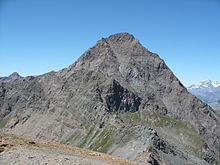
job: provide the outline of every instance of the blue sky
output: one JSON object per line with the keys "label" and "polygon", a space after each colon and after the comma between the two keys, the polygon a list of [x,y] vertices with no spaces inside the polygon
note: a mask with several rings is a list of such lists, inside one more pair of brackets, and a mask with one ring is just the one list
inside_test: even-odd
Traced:
{"label": "blue sky", "polygon": [[53,70],[57,71],[73,63],[83,52],[96,43],[96,41],[103,37],[107,37],[114,33],[123,32],[127,32],[131,33],[140,40],[143,45],[151,51],[160,55],[178,78],[187,86],[195,82],[208,79],[220,81],[220,0],[120,0],[113,0],[109,1],[99,0],[0,0],[0,76],[6,76],[15,71],[24,76],[42,74]]}

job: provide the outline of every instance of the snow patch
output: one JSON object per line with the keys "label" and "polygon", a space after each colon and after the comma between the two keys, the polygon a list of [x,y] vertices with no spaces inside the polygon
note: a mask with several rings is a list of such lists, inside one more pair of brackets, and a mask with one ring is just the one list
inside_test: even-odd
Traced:
{"label": "snow patch", "polygon": [[212,88],[216,88],[220,86],[220,83],[216,81],[206,80],[204,80],[198,83],[196,83],[188,87],[189,90],[196,89]]}

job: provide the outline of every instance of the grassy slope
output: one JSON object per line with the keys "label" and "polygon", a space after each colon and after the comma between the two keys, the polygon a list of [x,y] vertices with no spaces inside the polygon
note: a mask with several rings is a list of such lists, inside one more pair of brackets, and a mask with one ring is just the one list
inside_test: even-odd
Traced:
{"label": "grassy slope", "polygon": [[[175,144],[180,144],[182,148],[186,151],[189,151],[195,155],[201,157],[204,155],[202,148],[204,144],[204,140],[197,132],[193,127],[191,127],[184,122],[180,121],[168,116],[164,116],[154,112],[148,111],[139,111],[135,112],[130,112],[117,114],[116,119],[123,122],[119,124],[129,127],[131,127],[140,125],[153,128],[159,131],[160,135],[165,137],[169,135],[168,142]],[[110,150],[112,146],[116,144],[116,142],[119,147],[123,147],[123,144],[120,144],[116,139],[117,134],[119,134],[120,129],[113,126],[109,127],[105,127],[100,130],[97,125],[90,124],[86,129],[86,133],[79,132],[75,132],[68,138],[61,142],[65,144],[75,145],[81,148],[87,148],[91,150],[106,153]],[[128,141],[133,138],[131,133],[125,136],[127,142]]]}

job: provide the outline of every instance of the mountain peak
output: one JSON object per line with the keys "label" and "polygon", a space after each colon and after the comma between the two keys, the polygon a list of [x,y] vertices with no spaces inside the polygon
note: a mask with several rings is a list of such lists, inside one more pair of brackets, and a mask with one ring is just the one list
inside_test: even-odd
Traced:
{"label": "mountain peak", "polygon": [[187,88],[189,92],[190,92],[199,98],[203,101],[209,104],[217,101],[220,97],[220,83],[216,81],[208,80],[204,80],[198,83],[196,83],[192,85]]}
{"label": "mountain peak", "polygon": [[[126,32],[121,32],[123,33],[119,33],[113,34],[105,38],[103,38],[97,42],[97,44],[93,47],[98,46],[99,46],[100,49],[100,46],[108,47],[110,46],[112,48],[116,47],[120,47],[120,49],[122,45],[126,45],[126,47],[129,43],[130,44],[135,41],[139,41],[131,34]],[[139,43],[140,44],[139,42],[135,42],[135,43]]]}
{"label": "mountain peak", "polygon": [[157,55],[152,53],[142,46],[140,42],[131,34],[125,32],[123,33],[119,33],[111,35],[107,38],[103,38],[97,42],[94,46],[87,50],[77,61],[73,66],[79,69],[83,68],[89,70],[111,70],[111,73],[116,73],[117,69],[122,65],[124,66],[125,61],[136,61],[133,59],[139,59],[139,61],[143,61],[143,60],[147,61],[152,62],[157,66],[157,65],[164,66],[162,61]]}
{"label": "mountain peak", "polygon": [[203,89],[208,88],[206,89],[211,88],[216,88],[220,86],[220,83],[216,81],[208,80],[203,80],[203,81],[196,83],[188,87],[188,90]]}
{"label": "mountain peak", "polygon": [[16,78],[20,78],[21,77],[17,72],[13,72],[10,76],[9,74],[9,78],[13,78],[12,77]]}
{"label": "mountain peak", "polygon": [[13,72],[12,74],[7,77],[0,77],[0,82],[11,82],[17,79],[21,78],[21,77],[17,72]]}
{"label": "mountain peak", "polygon": [[132,34],[125,32],[121,32],[123,33],[117,33],[109,36],[107,39],[114,42],[118,42],[131,41],[135,40],[135,38]]}

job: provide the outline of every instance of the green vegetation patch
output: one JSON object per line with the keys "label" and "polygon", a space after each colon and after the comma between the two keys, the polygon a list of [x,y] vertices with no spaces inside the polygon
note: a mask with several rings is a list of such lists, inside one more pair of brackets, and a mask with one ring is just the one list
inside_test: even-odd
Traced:
{"label": "green vegetation patch", "polygon": [[204,140],[197,132],[193,127],[191,127],[184,122],[173,118],[169,116],[163,115],[156,113],[151,114],[151,116],[154,116],[157,120],[155,121],[158,121],[154,123],[156,127],[162,127],[162,128],[166,127],[170,128],[170,130],[178,135],[182,134],[189,143],[191,143],[189,146],[190,149],[197,155],[202,158],[204,155],[204,154],[201,150],[205,144],[205,142]]}
{"label": "green vegetation patch", "polygon": [[63,115],[67,117],[68,115],[69,117],[69,113],[68,112],[64,112]]}
{"label": "green vegetation patch", "polygon": [[88,143],[91,144],[94,139],[100,134],[101,130],[96,130],[91,138]]}
{"label": "green vegetation patch", "polygon": [[4,128],[7,123],[9,119],[7,118],[0,118],[0,128]]}
{"label": "green vegetation patch", "polygon": [[160,127],[164,127],[168,126],[179,129],[188,129],[188,128],[187,124],[182,121],[174,119],[175,118],[166,115],[162,115],[158,113],[154,113],[156,112],[152,113],[151,112],[150,116],[155,118],[156,119],[155,126]]}
{"label": "green vegetation patch", "polygon": [[80,134],[75,134],[66,140],[66,143],[72,143],[76,140],[80,138],[81,138],[81,140],[77,146],[81,148],[87,148],[91,150],[101,152],[106,153],[113,143],[114,141],[114,134],[115,132],[113,128],[100,129],[95,125],[93,125],[89,127],[85,136],[83,136]]}
{"label": "green vegetation patch", "polygon": [[139,124],[143,125],[149,122],[147,122],[147,121],[149,114],[149,112],[148,111],[140,110],[141,111],[131,112],[121,113],[117,114],[117,117],[115,118],[121,119],[124,123],[132,125],[141,125]]}
{"label": "green vegetation patch", "polygon": [[89,130],[86,135],[83,139],[83,141],[77,146],[81,148],[86,147],[86,146],[93,135],[93,132],[95,128],[95,126],[91,126],[89,129]]}
{"label": "green vegetation patch", "polygon": [[181,137],[181,135],[184,135],[184,139],[186,140],[187,147],[197,155],[201,157],[203,157],[204,153],[200,152],[205,143],[204,140],[191,125],[188,124],[183,121],[179,120],[167,115],[163,115],[158,113],[154,111],[144,110],[141,111],[133,112],[127,112],[122,114],[118,114],[118,118],[122,120],[125,125],[143,125],[151,127],[157,129],[157,128],[164,129],[171,132],[177,136],[177,137]]}
{"label": "green vegetation patch", "polygon": [[81,132],[79,131],[75,131],[71,136],[66,139],[60,142],[63,144],[72,144],[80,138],[81,138]]}
{"label": "green vegetation patch", "polygon": [[[194,143],[194,148],[195,152],[197,152],[203,147],[205,143],[202,137],[197,134],[196,131],[190,131],[192,132],[188,132],[188,136]],[[201,152],[197,153],[202,157],[203,153]]]}
{"label": "green vegetation patch", "polygon": [[188,129],[188,128],[187,124],[182,121],[174,119],[174,118],[169,116],[160,114],[154,111],[153,111],[141,110],[143,111],[132,112],[128,112],[120,114],[118,114],[117,118],[123,119],[121,120],[127,124],[136,125],[134,124],[142,125],[146,125],[160,127],[168,127],[166,126],[173,127],[179,129]]}
{"label": "green vegetation patch", "polygon": [[89,148],[89,149],[100,152],[107,153],[108,150],[114,142],[113,136],[114,134],[114,130],[111,130],[103,129],[101,133],[97,136],[95,140]]}

